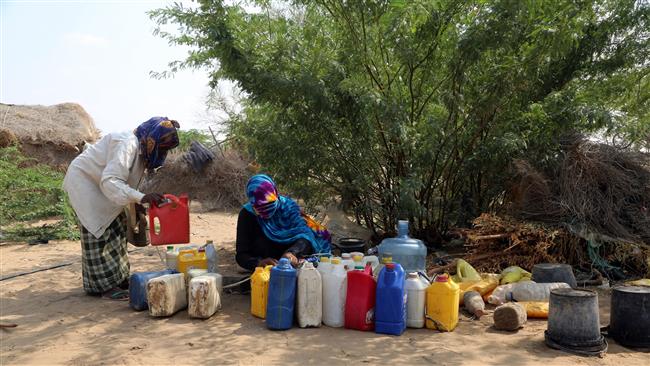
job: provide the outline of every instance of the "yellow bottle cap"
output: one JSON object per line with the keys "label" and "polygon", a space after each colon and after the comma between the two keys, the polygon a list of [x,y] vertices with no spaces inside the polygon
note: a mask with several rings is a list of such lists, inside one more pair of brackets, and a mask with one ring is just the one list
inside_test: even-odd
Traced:
{"label": "yellow bottle cap", "polygon": [[382,263],[384,264],[391,263],[392,261],[392,257],[383,257],[382,259]]}
{"label": "yellow bottle cap", "polygon": [[321,256],[319,260],[322,263],[330,262],[330,258],[326,256]]}
{"label": "yellow bottle cap", "polygon": [[363,257],[358,255],[355,255],[353,258],[354,261],[357,262],[361,262]]}
{"label": "yellow bottle cap", "polygon": [[341,259],[339,258],[332,258],[331,261],[332,264],[341,264]]}

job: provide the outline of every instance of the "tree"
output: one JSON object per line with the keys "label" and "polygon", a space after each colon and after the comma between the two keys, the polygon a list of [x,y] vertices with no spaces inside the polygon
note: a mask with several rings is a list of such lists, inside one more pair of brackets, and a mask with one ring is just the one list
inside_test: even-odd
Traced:
{"label": "tree", "polygon": [[562,136],[571,133],[613,133],[632,143],[641,143],[650,131],[648,115],[648,2],[631,0],[579,1],[559,0],[537,1],[489,0],[390,1],[334,0],[300,1],[251,1],[246,7],[205,0],[193,8],[177,4],[151,13],[161,27],[170,22],[178,25],[179,33],[159,32],[172,43],[193,48],[185,60],[170,63],[170,72],[185,67],[208,69],[215,87],[222,78],[236,81],[247,97],[243,118],[236,118],[229,126],[230,132],[281,182],[293,192],[311,201],[337,196],[354,211],[359,222],[376,231],[392,231],[398,219],[408,217],[420,237],[432,241],[451,224],[457,224],[501,201],[508,177],[508,168],[512,159],[525,156],[543,164],[558,154]]}

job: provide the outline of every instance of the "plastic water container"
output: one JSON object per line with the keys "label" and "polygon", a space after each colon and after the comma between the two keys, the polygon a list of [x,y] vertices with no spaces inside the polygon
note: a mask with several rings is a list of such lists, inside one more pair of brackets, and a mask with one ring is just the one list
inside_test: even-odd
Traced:
{"label": "plastic water container", "polygon": [[408,221],[404,220],[400,220],[398,224],[398,237],[384,239],[379,246],[379,254],[383,257],[385,253],[391,253],[393,262],[399,263],[406,272],[426,272],[426,262],[427,250],[425,245],[421,240],[410,238],[408,235],[409,230],[408,225]]}
{"label": "plastic water container", "polygon": [[212,240],[208,240],[204,246],[207,260],[207,268],[208,272],[214,273],[218,273],[218,256],[217,251]]}
{"label": "plastic water container", "polygon": [[387,263],[379,276],[376,293],[375,332],[380,333],[394,335],[401,335],[404,331],[406,327],[406,309],[407,295],[405,289],[405,274],[400,264],[396,263]]}
{"label": "plastic water container", "polygon": [[298,272],[298,277],[296,309],[298,323],[301,328],[312,327],[320,327],[322,320],[322,281],[320,273],[316,269],[311,262],[305,262],[303,266]]}
{"label": "plastic water container", "polygon": [[294,315],[294,309],[296,294],[296,271],[291,265],[287,258],[281,258],[278,264],[271,269],[268,294],[268,299],[266,315],[266,322],[267,328],[274,330],[286,330],[292,327]]}
{"label": "plastic water container", "polygon": [[165,275],[174,273],[174,270],[169,270],[150,272],[136,272],[131,274],[129,284],[129,304],[132,309],[139,311],[145,310],[148,308],[147,297],[147,291],[146,289],[147,283],[150,279]]}
{"label": "plastic water container", "polygon": [[176,274],[169,274],[154,278],[148,281],[147,286],[147,301],[149,305],[149,315],[156,317],[163,317],[170,316],[187,307],[187,294],[184,276],[181,272]]}
{"label": "plastic water container", "polygon": [[371,332],[374,328],[374,315],[376,296],[376,283],[372,275],[372,268],[369,263],[366,267],[359,270],[351,271],[347,273],[347,293],[345,307],[345,328]]}
{"label": "plastic water container", "polygon": [[442,331],[453,331],[458,323],[459,301],[460,287],[446,275],[439,275],[431,285],[426,289],[426,327],[430,329],[436,329]]}
{"label": "plastic water container", "polygon": [[256,267],[254,272],[251,277],[251,314],[259,318],[266,319],[266,311],[268,299],[268,291],[270,276],[270,271],[273,266],[268,265],[264,268],[260,267]]}
{"label": "plastic water container", "polygon": [[559,288],[570,288],[570,285],[564,282],[546,283],[522,282],[524,283],[518,283],[512,288],[512,292],[506,295],[506,299],[510,301],[540,301],[544,302],[549,301],[551,290]]}
{"label": "plastic water container", "polygon": [[321,256],[319,259],[318,267],[317,269],[321,275],[321,279],[323,277],[324,273],[331,271],[331,265],[330,258],[326,256]]}
{"label": "plastic water container", "polygon": [[411,272],[407,277],[405,286],[407,294],[407,327],[416,328],[423,328],[425,324],[425,306],[427,283],[417,274],[419,273]]}
{"label": "plastic water container", "polygon": [[350,253],[343,253],[341,256],[342,260],[341,262],[344,267],[346,271],[352,271],[354,268],[354,262]]}
{"label": "plastic water container", "polygon": [[187,195],[184,194],[179,197],[169,194],[165,194],[164,197],[168,202],[159,205],[154,202],[148,210],[149,216],[149,223],[151,244],[155,245],[176,244],[189,243],[190,238],[189,200]]}
{"label": "plastic water container", "polygon": [[189,286],[188,313],[191,318],[196,318],[205,319],[209,318],[218,311],[221,306],[221,297],[219,291],[216,276],[200,276],[192,279]]}
{"label": "plastic water container", "polygon": [[165,254],[166,260],[166,267],[169,269],[176,271],[178,270],[178,253],[174,248],[174,247],[170,245],[171,246],[167,246],[167,250]]}
{"label": "plastic water container", "polygon": [[347,273],[340,261],[340,258],[332,258],[332,270],[326,273],[323,278],[323,323],[328,326],[333,327],[343,327],[345,322],[345,308],[347,288]]}
{"label": "plastic water container", "polygon": [[190,269],[203,269],[207,270],[208,267],[207,258],[204,250],[202,251],[198,249],[188,249],[179,251],[178,258],[178,272],[183,273],[187,275]]}

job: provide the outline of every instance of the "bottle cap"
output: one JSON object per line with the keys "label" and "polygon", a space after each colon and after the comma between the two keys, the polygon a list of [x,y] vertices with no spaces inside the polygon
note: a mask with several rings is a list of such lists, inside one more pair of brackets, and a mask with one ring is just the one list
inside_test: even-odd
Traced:
{"label": "bottle cap", "polygon": [[392,263],[392,257],[390,256],[385,256],[382,258],[382,262],[383,264]]}
{"label": "bottle cap", "polygon": [[398,225],[398,236],[402,237],[404,236],[408,236],[409,228],[409,221],[407,220],[399,220]]}
{"label": "bottle cap", "polygon": [[291,265],[289,259],[285,258],[280,258],[279,262],[278,263],[277,267],[286,267]]}
{"label": "bottle cap", "polygon": [[303,265],[303,269],[313,269],[316,267],[314,267],[312,262],[306,261]]}
{"label": "bottle cap", "polygon": [[356,262],[361,262],[363,258],[363,257],[359,255],[355,255],[354,257],[353,255],[353,260]]}
{"label": "bottle cap", "polygon": [[330,258],[326,256],[321,256],[319,261],[322,263],[328,263],[330,262]]}
{"label": "bottle cap", "polygon": [[408,278],[411,279],[418,279],[419,277],[418,273],[416,272],[411,272],[408,274]]}
{"label": "bottle cap", "polygon": [[213,240],[206,240],[206,244],[214,244]]}
{"label": "bottle cap", "polygon": [[336,265],[341,263],[341,258],[336,257],[331,259],[331,263]]}
{"label": "bottle cap", "polygon": [[170,245],[168,246],[167,247],[167,251],[173,251],[174,247]]}
{"label": "bottle cap", "polygon": [[349,259],[351,258],[351,254],[349,253],[344,253],[343,252],[342,257],[344,260]]}
{"label": "bottle cap", "polygon": [[364,270],[364,267],[359,265],[358,265],[353,269],[357,270],[362,271]]}
{"label": "bottle cap", "polygon": [[435,282],[448,282],[448,275],[446,274],[441,274],[436,277]]}
{"label": "bottle cap", "polygon": [[203,247],[201,248],[200,249],[199,247],[198,252],[205,252],[205,248]]}
{"label": "bottle cap", "polygon": [[254,272],[257,273],[264,271],[264,268],[262,267],[256,267]]}
{"label": "bottle cap", "polygon": [[395,263],[387,263],[385,266],[386,269],[392,271],[395,269]]}

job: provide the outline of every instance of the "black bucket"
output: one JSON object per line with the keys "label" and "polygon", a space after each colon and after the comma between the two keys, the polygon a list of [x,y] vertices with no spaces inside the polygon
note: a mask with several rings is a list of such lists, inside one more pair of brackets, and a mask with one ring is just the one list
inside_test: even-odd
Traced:
{"label": "black bucket", "polygon": [[535,264],[532,270],[532,281],[539,283],[547,283],[562,282],[567,283],[570,287],[575,288],[577,287],[576,279],[571,266],[567,264],[546,263]]}
{"label": "black bucket", "polygon": [[611,337],[618,343],[625,346],[634,347],[650,347],[650,287],[632,286],[621,286],[613,289],[611,300],[611,311],[610,324],[608,332]]}
{"label": "black bucket", "polygon": [[552,290],[550,296],[548,324],[545,334],[545,342],[549,347],[580,355],[591,356],[599,356],[605,353],[607,349],[607,344],[600,330],[598,299],[597,293],[593,291],[564,288]]}
{"label": "black bucket", "polygon": [[332,243],[332,246],[340,251],[340,254],[344,253],[348,253],[357,252],[365,253],[365,248],[366,244],[365,240],[358,238],[341,238],[338,244]]}

